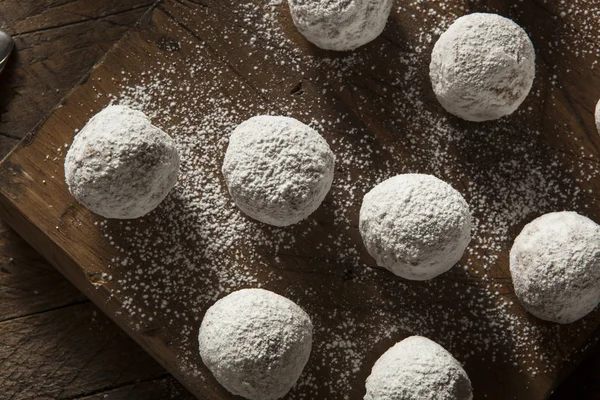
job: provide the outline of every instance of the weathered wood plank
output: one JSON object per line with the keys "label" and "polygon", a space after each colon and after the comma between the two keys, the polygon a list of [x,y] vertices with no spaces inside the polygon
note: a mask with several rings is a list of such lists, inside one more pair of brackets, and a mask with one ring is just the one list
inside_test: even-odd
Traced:
{"label": "weathered wood plank", "polygon": [[192,400],[196,398],[188,392],[173,377],[167,377],[133,384],[89,396],[72,398],[72,400],[162,400],[170,399],[177,400]]}
{"label": "weathered wood plank", "polygon": [[[15,138],[22,138],[50,111],[87,72],[94,64],[139,18],[153,1],[149,0],[135,0],[99,2],[79,0],[25,1],[14,0],[0,2],[0,27],[15,36],[16,50],[0,78],[0,133]],[[5,148],[0,148],[2,156],[6,154]]]}
{"label": "weathered wood plank", "polygon": [[84,0],[56,0],[34,1],[4,0],[0,7],[0,28],[12,35],[17,35],[51,29],[93,20],[101,20],[111,16],[137,10],[145,11],[156,0],[109,0],[101,2],[96,2]]}
{"label": "weathered wood plank", "polygon": [[20,139],[19,139],[15,137],[8,137],[0,133],[0,159],[2,158],[12,150],[18,143]]}
{"label": "weathered wood plank", "polygon": [[132,384],[136,381],[165,376],[165,371],[94,306],[90,302],[78,305],[65,307],[52,311],[7,321],[0,323],[0,390],[3,398],[16,400],[38,398],[68,399],[81,396],[104,389]]}
{"label": "weathered wood plank", "polygon": [[0,221],[0,322],[6,320],[65,306],[74,303],[88,301],[85,297],[75,288],[54,268],[50,265],[20,237],[2,221]]}
{"label": "weathered wood plank", "polygon": [[[0,80],[3,91],[1,125],[12,132],[0,131],[0,156],[7,154],[23,135],[38,122],[112,45],[139,17],[153,1],[111,1],[113,2],[69,1],[7,1],[0,3],[0,21],[2,28],[17,36],[17,50]],[[0,322],[88,300],[7,226],[0,222]],[[104,317],[101,323],[91,318],[78,320],[83,334],[77,333],[80,341],[97,340],[90,336],[94,329],[106,340],[113,341],[113,345],[104,347],[105,359],[114,360],[115,368],[107,369],[96,368],[95,375],[80,374],[73,383],[59,377],[66,393],[96,393],[125,383],[117,392],[129,398],[149,398],[153,392],[160,393],[156,398],[170,398],[169,393],[181,394],[182,388],[170,378],[162,378],[159,384],[149,383],[150,390],[130,384],[128,378],[120,379],[118,375],[130,377],[134,380],[147,380],[165,373],[113,324]],[[0,330],[0,337],[7,338],[10,330],[10,340],[19,340],[18,356],[11,365],[3,359],[0,386],[4,393],[19,392],[14,398],[56,398],[54,394],[48,391],[37,369],[43,362],[44,368],[61,371],[62,357],[52,357],[49,350],[38,351],[47,345],[48,337],[62,336],[71,307],[60,312],[55,311],[35,316],[44,320],[45,334],[38,334],[26,329],[14,332],[5,323]],[[55,354],[68,353],[76,338],[70,337],[52,347]],[[18,382],[9,385],[8,375],[18,376]],[[139,359],[139,363],[130,363],[129,356]],[[78,357],[84,359],[87,353],[83,351]],[[14,364],[20,364],[18,372]],[[67,12],[75,9],[77,14]],[[82,364],[75,361],[74,366]]]}

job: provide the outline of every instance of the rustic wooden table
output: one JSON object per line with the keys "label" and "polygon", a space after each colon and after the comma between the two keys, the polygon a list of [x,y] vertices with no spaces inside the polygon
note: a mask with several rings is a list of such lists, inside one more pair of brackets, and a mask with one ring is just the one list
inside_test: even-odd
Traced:
{"label": "rustic wooden table", "polygon": [[[154,361],[9,228],[0,220],[0,393],[2,398],[19,399],[43,398],[72,399],[136,399],[193,398]],[[93,65],[148,8],[153,0],[5,0],[0,3],[0,27],[15,37],[17,49],[0,79],[0,155],[4,155],[52,109]],[[574,372],[553,396],[551,400],[572,399],[600,399],[600,346],[596,346],[582,365]]]}

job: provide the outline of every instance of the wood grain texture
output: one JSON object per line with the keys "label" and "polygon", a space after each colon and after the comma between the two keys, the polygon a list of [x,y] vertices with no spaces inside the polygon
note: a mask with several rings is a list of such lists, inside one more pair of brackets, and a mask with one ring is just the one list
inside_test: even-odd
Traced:
{"label": "wood grain texture", "polygon": [[4,136],[5,135],[0,135],[0,157],[2,158],[7,154],[18,144],[19,140],[20,139]]}
{"label": "wood grain texture", "polygon": [[153,360],[57,271],[4,223],[0,222],[0,389],[6,399],[78,399],[82,398],[137,399],[153,400],[173,398],[187,399],[190,395]]}
{"label": "wood grain texture", "polygon": [[[100,311],[53,267],[49,264],[5,223],[0,221],[0,349],[0,397],[8,399],[71,399],[90,398],[149,399],[186,398],[185,390],[158,365]],[[0,157],[4,157],[30,129],[34,127],[105,53],[139,18],[152,2],[147,0],[125,1],[6,1],[0,2],[0,27],[16,36],[17,48],[8,66],[0,77],[2,92],[0,123]]]}
{"label": "wood grain texture", "polygon": [[95,390],[112,388],[116,386],[130,385],[137,380],[164,377],[166,373],[159,365],[148,357],[140,347],[135,345],[101,313],[91,303],[87,302],[78,306],[66,307],[48,312],[11,320],[0,323],[0,363],[2,367],[2,392],[6,399],[29,399],[43,397],[61,399],[67,399],[88,394]]}
{"label": "wood grain texture", "polygon": [[[153,0],[132,0],[99,2],[93,1],[75,0],[27,1],[12,0],[0,2],[0,28],[12,35],[15,40],[15,50],[0,78],[0,90],[3,94],[0,100],[0,134],[12,138],[21,139],[38,124],[41,119],[66,95],[76,82],[80,80],[106,51],[134,24],[153,2]],[[0,155],[5,155],[6,147],[2,146]]]}
{"label": "wood grain texture", "polygon": [[4,222],[0,222],[0,322],[77,303],[86,302],[86,298],[66,280],[34,250],[10,229]]}
{"label": "wood grain texture", "polygon": [[[10,193],[5,192],[2,213],[24,236],[87,294],[108,312],[154,355],[177,374],[195,393],[204,393],[225,398],[226,394],[213,383],[208,387],[199,387],[197,382],[178,370],[175,346],[165,346],[169,333],[160,332],[155,338],[156,331],[150,327],[141,331],[132,328],[136,323],[133,318],[117,314],[120,310],[119,300],[112,297],[105,303],[111,291],[110,282],[99,286],[94,278],[111,255],[102,253],[107,249],[81,249],[72,247],[71,238],[84,234],[90,237],[94,244],[105,243],[91,222],[95,219],[76,206],[66,193],[61,181],[52,184],[51,189],[40,186],[41,176],[49,178],[51,174],[60,174],[60,162],[42,171],[36,166],[44,156],[63,143],[66,136],[82,125],[89,116],[89,112],[78,110],[77,104],[85,104],[96,110],[101,106],[90,93],[92,85],[98,85],[97,77],[107,78],[118,73],[119,60],[131,53],[139,54],[156,51],[155,46],[166,33],[193,41],[199,38],[212,44],[219,55],[214,62],[228,61],[241,76],[251,71],[252,64],[232,54],[227,43],[218,43],[218,36],[214,35],[215,21],[202,26],[190,26],[185,22],[186,7],[200,7],[190,2],[183,7],[168,1],[148,24],[147,30],[134,34],[116,50],[108,60],[92,74],[91,80],[72,95],[65,105],[66,110],[59,110],[11,158],[4,166],[5,183],[11,182]],[[589,110],[586,101],[586,97],[592,97],[589,90],[583,90],[585,84],[577,80],[573,86],[573,96],[579,96],[578,91],[585,92],[584,98],[578,99],[572,107],[573,114],[583,118],[571,120],[574,125],[583,125],[586,132],[590,132]],[[528,389],[513,387],[507,390],[527,390],[527,398],[544,398],[554,383],[542,376]],[[222,18],[227,21],[227,8],[207,1],[213,10],[206,10],[207,18]],[[572,348],[581,345],[590,332],[583,332],[581,336],[561,349],[568,355]],[[116,93],[119,86],[105,82],[100,89],[108,93]],[[38,214],[26,218],[13,212],[25,214],[24,209],[36,209]],[[567,371],[581,355],[576,355],[567,361],[562,372]],[[565,149],[576,155],[578,144],[568,142]],[[297,83],[298,76],[289,76],[283,87]],[[247,82],[234,82],[249,92],[253,91],[253,87],[247,88]],[[548,121],[549,135],[560,132]],[[57,211],[45,208],[49,204],[64,207]],[[303,47],[311,49],[295,35],[295,39]],[[83,226],[72,226],[73,221],[83,222]],[[510,385],[522,385],[523,381],[517,380]],[[24,174],[22,172],[35,171],[35,176]],[[338,106],[353,108],[351,103]],[[180,24],[173,24],[169,21],[174,19]],[[231,47],[238,43],[234,37]],[[291,36],[295,33],[287,27]],[[259,85],[265,82],[251,82]],[[179,29],[182,24],[186,29]]]}
{"label": "wood grain texture", "polygon": [[168,399],[179,400],[192,400],[196,398],[188,392],[173,378],[169,377],[150,380],[120,387],[112,390],[104,391],[101,393],[74,399],[81,400],[132,400],[136,399],[145,400],[164,400]]}

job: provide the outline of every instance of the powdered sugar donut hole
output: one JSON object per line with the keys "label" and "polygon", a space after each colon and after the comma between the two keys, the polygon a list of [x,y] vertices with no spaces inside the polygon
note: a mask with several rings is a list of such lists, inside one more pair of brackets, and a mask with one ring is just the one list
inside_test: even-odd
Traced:
{"label": "powdered sugar donut hole", "polygon": [[573,322],[583,317],[593,310],[600,302],[600,226],[591,220],[574,212],[556,212],[543,215],[525,226],[515,240],[510,253],[510,270],[516,295],[527,311],[541,319],[564,324]]}
{"label": "powdered sugar donut hole", "polygon": [[405,399],[410,400],[434,400],[438,399],[451,400],[471,400],[473,396],[471,383],[466,373],[459,362],[447,351],[443,347],[427,338],[419,336],[411,336],[399,342],[384,353],[375,363],[369,376],[366,381],[366,394],[363,400],[390,400]]}
{"label": "powdered sugar donut hole", "polygon": [[404,278],[414,280],[425,280],[433,278],[447,271],[459,261],[470,240],[470,236],[472,220],[468,205],[460,193],[448,184],[433,176],[422,174],[402,174],[389,179],[379,184],[364,196],[359,219],[360,232],[367,251],[376,260],[377,264]]}
{"label": "powdered sugar donut hole", "polygon": [[521,105],[532,87],[535,74],[535,53],[534,48],[526,32],[511,20],[495,14],[473,13],[459,18],[440,36],[433,49],[430,67],[430,76],[434,91],[440,103],[447,111],[468,121],[484,121],[497,119],[512,113]]}
{"label": "powdered sugar donut hole", "polygon": [[597,129],[600,134],[600,100],[599,100],[596,106],[595,113],[595,120]]}
{"label": "powdered sugar donut hole", "polygon": [[202,360],[220,384],[232,393],[253,400],[268,400],[281,398],[293,387],[301,374],[307,362],[311,351],[313,326],[308,314],[292,301],[284,297],[269,291],[260,289],[243,289],[230,294],[218,301],[209,308],[201,324],[199,332],[199,349]]}
{"label": "powdered sugar donut hole", "polygon": [[150,121],[143,113],[124,106],[115,105],[107,107],[95,115],[75,137],[66,157],[64,166],[66,181],[70,191],[77,201],[93,212],[106,218],[131,219],[143,216],[155,209],[176,185],[180,159],[174,143],[170,137],[160,129],[152,125]]}
{"label": "powdered sugar donut hole", "polygon": [[355,0],[351,1],[339,0],[288,0],[291,14],[294,24],[304,37],[317,46],[323,49],[341,51],[353,50],[377,38],[384,30],[392,5],[392,0]]}
{"label": "powdered sugar donut hole", "polygon": [[325,140],[315,130],[295,119],[281,116],[256,116],[240,124],[231,135],[223,164],[222,171],[229,191],[235,203],[245,214],[261,222],[280,227],[296,223],[306,218],[316,210],[327,195],[333,181],[335,157]]}

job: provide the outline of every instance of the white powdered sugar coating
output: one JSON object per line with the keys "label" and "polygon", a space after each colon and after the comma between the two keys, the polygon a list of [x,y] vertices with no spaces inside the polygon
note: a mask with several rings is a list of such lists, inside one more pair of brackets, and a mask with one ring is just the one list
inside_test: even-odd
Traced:
{"label": "white powdered sugar coating", "polygon": [[600,133],[600,101],[599,99],[597,104],[596,102],[596,114],[595,112],[596,120],[596,129],[598,129],[598,133]]}
{"label": "white powdered sugar coating", "polygon": [[292,388],[301,374],[308,360],[311,351],[313,326],[310,318],[304,310],[287,298],[263,289],[242,289],[226,296],[209,308],[202,322],[199,332],[199,348],[202,359],[219,383],[232,393],[253,400],[269,400],[281,398]]}
{"label": "white powdered sugar coating", "polygon": [[293,21],[298,30],[310,41],[322,49],[341,51],[353,50],[377,38],[384,30],[392,5],[392,0],[288,0]]}
{"label": "white powdered sugar coating", "polygon": [[525,31],[511,20],[495,14],[481,13],[474,13],[459,18],[441,35],[432,52],[430,68],[430,76],[434,91],[440,103],[448,112],[470,121],[482,121],[493,120],[513,113],[522,103],[531,89],[535,74],[535,53],[532,43]]}
{"label": "white powdered sugar coating", "polygon": [[424,174],[402,174],[382,182],[365,195],[360,212],[360,232],[369,254],[376,259],[377,265],[384,267],[401,277],[413,280],[425,280],[433,278],[447,271],[460,260],[471,238],[471,216],[468,205],[460,193],[448,184],[433,176]]}
{"label": "white powdered sugar coating", "polygon": [[377,361],[374,365],[371,374],[367,379],[365,400],[471,400],[473,396],[470,380],[459,362],[446,350],[442,346],[427,338],[419,336],[412,336],[401,341],[386,351]]}
{"label": "white powdered sugar coating", "polygon": [[[520,226],[537,215],[568,208],[596,218],[597,208],[590,196],[597,196],[598,158],[589,136],[581,137],[581,147],[557,148],[548,144],[579,140],[579,126],[567,123],[555,109],[566,104],[562,82],[577,82],[597,69],[600,12],[590,0],[575,0],[562,4],[545,2],[555,16],[552,24],[538,24],[535,15],[524,10],[534,3],[506,5],[484,2],[411,0],[394,4],[385,40],[377,40],[361,51],[327,57],[299,48],[291,31],[288,5],[282,1],[236,3],[223,0],[223,7],[206,7],[189,3],[191,15],[179,17],[187,29],[197,29],[199,20],[221,19],[201,43],[178,28],[163,32],[179,40],[186,53],[166,53],[160,62],[131,55],[124,57],[131,66],[141,64],[142,73],[125,70],[115,77],[121,90],[107,94],[104,79],[90,77],[100,104],[110,100],[140,109],[176,140],[182,163],[179,182],[160,208],[142,220],[97,222],[104,238],[118,253],[110,263],[110,280],[102,284],[122,306],[132,329],[142,331],[171,325],[172,346],[179,354],[176,367],[181,375],[204,381],[210,378],[198,354],[197,335],[201,314],[218,298],[244,287],[263,287],[287,296],[310,313],[314,325],[313,350],[304,371],[286,400],[348,400],[364,396],[364,380],[373,364],[373,348],[416,334],[434,339],[463,362],[480,398],[505,389],[514,398],[527,398],[527,394],[485,378],[506,371],[532,390],[581,358],[583,347],[577,347],[600,322],[600,309],[574,324],[557,326],[523,314],[507,272],[506,258]],[[242,121],[260,114],[287,115],[300,119],[324,135],[336,156],[336,176],[329,195],[312,217],[283,230],[246,218],[232,201],[220,172],[230,132]],[[391,278],[388,271],[367,267],[374,264],[361,242],[357,221],[363,195],[382,180],[407,171],[434,174],[458,188],[468,201],[473,215],[472,239],[461,262],[439,278],[417,283]],[[538,78],[524,104],[512,116],[490,124],[460,124],[433,101],[428,68],[435,39],[459,16],[476,8],[488,12],[505,12],[526,27],[538,49]],[[354,117],[373,114],[381,121],[363,125]],[[48,162],[62,158],[63,147],[49,152]],[[240,45],[249,52],[239,58]],[[288,77],[282,83],[272,76]]]}
{"label": "white powdered sugar coating", "polygon": [[222,171],[230,193],[237,206],[247,215],[261,222],[280,227],[294,224],[306,218],[317,209],[330,190],[334,174],[335,156],[324,139],[315,130],[293,118],[280,116],[256,116],[240,124],[231,135],[223,163]]}
{"label": "white powdered sugar coating", "polygon": [[66,180],[70,191],[77,201],[95,213],[107,218],[128,219],[141,217],[155,209],[164,199],[177,182],[179,166],[179,157],[175,144],[167,134],[153,125],[142,112],[123,106],[108,106],[93,117],[76,136],[66,156],[64,167]]}
{"label": "white powdered sugar coating", "polygon": [[600,302],[600,226],[588,218],[573,212],[553,212],[541,216],[525,226],[516,239],[510,252],[510,268],[516,295],[527,310],[538,318],[559,323],[570,323],[583,317],[593,310]]}

